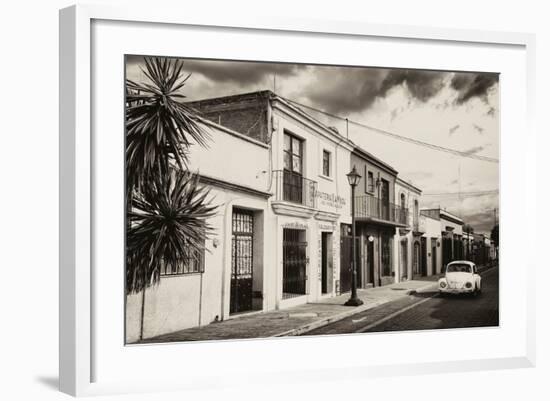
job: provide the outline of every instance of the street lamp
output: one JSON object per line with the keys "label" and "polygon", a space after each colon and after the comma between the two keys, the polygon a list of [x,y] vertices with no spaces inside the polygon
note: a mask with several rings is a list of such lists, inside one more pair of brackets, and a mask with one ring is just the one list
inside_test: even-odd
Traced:
{"label": "street lamp", "polygon": [[347,174],[348,181],[351,188],[351,202],[352,224],[352,240],[351,251],[352,255],[351,288],[351,296],[349,300],[344,304],[347,306],[359,306],[363,304],[362,300],[358,298],[357,293],[357,276],[356,263],[355,240],[356,236],[355,217],[355,188],[358,184],[361,177],[357,172],[355,166],[353,166],[352,171]]}

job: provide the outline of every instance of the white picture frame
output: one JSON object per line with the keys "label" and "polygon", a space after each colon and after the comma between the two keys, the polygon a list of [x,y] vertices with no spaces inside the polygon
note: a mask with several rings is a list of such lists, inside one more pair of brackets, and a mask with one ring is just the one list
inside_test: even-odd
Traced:
{"label": "white picture frame", "polygon": [[[405,40],[435,42],[443,46],[459,43],[468,46],[492,45],[517,49],[517,60],[526,74],[520,85],[525,112],[508,110],[501,112],[519,113],[514,121],[525,131],[522,144],[502,135],[501,196],[503,227],[512,231],[517,227],[516,213],[534,230],[536,207],[528,207],[528,185],[535,186],[535,136],[532,126],[534,106],[534,59],[535,37],[529,34],[369,24],[365,22],[282,19],[249,15],[230,19],[214,15],[186,15],[164,8],[115,8],[107,6],[78,5],[61,10],[60,15],[60,292],[60,390],[74,396],[145,391],[163,391],[171,389],[201,389],[210,386],[228,386],[231,382],[221,371],[205,374],[187,375],[186,380],[168,379],[136,382],[129,380],[98,379],[98,366],[94,361],[103,344],[96,344],[95,326],[102,317],[94,310],[93,297],[97,283],[93,271],[95,252],[93,237],[98,228],[95,216],[94,192],[98,184],[94,177],[98,159],[93,156],[102,151],[93,140],[94,109],[92,80],[94,64],[93,24],[103,20],[112,23],[140,23],[132,29],[143,29],[148,24],[202,27],[209,28],[283,33],[332,36],[343,38],[383,38],[388,41]],[[514,353],[473,354],[467,359],[421,361],[411,360],[405,363],[368,363],[360,360],[352,372],[348,367],[317,364],[317,368],[298,367],[299,375],[293,370],[259,368],[254,380],[269,383],[275,376],[279,380],[323,380],[350,377],[360,380],[366,377],[441,372],[528,367],[535,365],[535,284],[521,275],[516,284],[521,301],[516,313],[523,318]],[[296,341],[281,339],[279,343],[262,340],[219,345],[198,344],[202,353],[209,347],[226,350],[230,347],[252,348],[257,347],[273,348],[280,344],[292,348]],[[516,251],[505,249],[511,237],[502,231],[503,272],[507,267],[505,259],[513,260]],[[523,194],[512,194],[506,191],[502,175],[519,182]],[[332,338],[301,339],[314,349],[323,341],[334,348],[338,346],[338,339]],[[512,149],[521,162],[513,173],[505,159]],[[534,271],[534,252],[526,252],[524,259],[525,272]],[[526,249],[533,249],[527,238],[518,238],[517,242]],[[504,300],[512,295],[505,284],[502,293]],[[155,353],[155,347],[166,349],[170,346],[150,346],[146,352]],[[354,343],[376,337],[354,337]],[[502,90],[502,99],[513,95],[506,90]],[[123,72],[121,68],[120,73],[121,91]],[[187,353],[194,355],[190,344]],[[393,334],[381,334],[377,337],[389,336]],[[420,334],[428,337],[435,333]]]}

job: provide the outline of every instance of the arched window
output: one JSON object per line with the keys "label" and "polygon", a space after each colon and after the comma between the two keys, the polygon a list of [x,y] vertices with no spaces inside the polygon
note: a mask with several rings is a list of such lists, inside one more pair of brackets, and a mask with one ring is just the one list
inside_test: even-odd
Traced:
{"label": "arched window", "polygon": [[401,193],[400,198],[400,204],[401,208],[405,209],[406,202],[405,198],[405,194],[403,193]]}

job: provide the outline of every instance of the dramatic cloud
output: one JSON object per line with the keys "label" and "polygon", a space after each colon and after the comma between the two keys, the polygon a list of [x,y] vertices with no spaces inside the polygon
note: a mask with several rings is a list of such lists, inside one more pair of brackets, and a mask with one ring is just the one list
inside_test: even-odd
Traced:
{"label": "dramatic cloud", "polygon": [[[411,98],[422,102],[426,102],[438,93],[445,85],[444,80],[448,73],[444,72],[405,70],[396,70],[364,68],[317,67],[313,69],[317,75],[317,80],[308,90],[308,98],[314,103],[324,105],[327,111],[334,113],[346,113],[362,111],[368,109],[379,98],[384,98],[394,87],[403,87]],[[396,116],[398,111],[394,110],[392,117]]]}
{"label": "dramatic cloud", "polygon": [[467,221],[469,225],[471,225],[474,229],[474,231],[479,233],[481,232],[490,233],[490,232],[494,225],[494,212],[491,210],[486,212],[482,212],[466,213],[462,216],[464,221]]}
{"label": "dramatic cloud", "polygon": [[244,85],[259,83],[267,79],[272,80],[275,75],[281,77],[294,75],[300,70],[306,68],[304,65],[296,64],[270,63],[243,62],[229,61],[208,61],[210,62],[189,60],[184,63],[185,70],[194,73],[198,73],[213,81],[225,83],[229,82]]}
{"label": "dramatic cloud", "polygon": [[427,101],[438,93],[444,86],[444,79],[447,73],[430,71],[410,70],[390,70],[388,74],[382,82],[378,96],[383,97],[391,88],[401,85],[405,86],[412,97],[423,102]]}
{"label": "dramatic cloud", "polygon": [[495,73],[455,73],[450,83],[451,87],[458,92],[456,102],[459,105],[464,103],[473,98],[480,98],[482,101],[487,102],[489,92],[492,87],[499,82],[499,75]]}
{"label": "dramatic cloud", "polygon": [[[399,88],[406,101],[401,108],[393,108],[390,114],[390,121],[395,120],[404,109],[414,106],[414,102],[426,103],[444,90],[452,89],[453,96],[433,107],[437,109],[446,109],[452,105],[460,105],[476,97],[486,102],[489,91],[499,80],[498,74],[484,73],[459,73],[435,71],[358,67],[346,67],[260,62],[184,59],[184,71],[202,77],[199,84],[202,96],[197,93],[195,97],[201,98],[223,91],[234,93],[272,88],[275,80],[277,92],[318,106],[331,113],[345,115],[370,109],[377,100],[386,98],[394,89]],[[143,63],[143,56],[128,56],[128,68],[135,73]],[[487,115],[495,115],[495,109],[488,109]]]}
{"label": "dramatic cloud", "polygon": [[359,68],[344,69],[336,67],[318,67],[313,69],[315,73],[315,80],[306,90],[307,98],[314,103],[319,105],[323,105],[326,110],[333,113],[346,113],[365,110],[370,107],[380,93],[381,82],[387,74],[386,70],[379,69]]}
{"label": "dramatic cloud", "polygon": [[[286,77],[294,75],[301,70],[308,67],[300,64],[272,63],[254,62],[232,61],[203,60],[191,59],[188,60],[184,59],[184,70],[188,73],[199,74],[211,81],[218,83],[231,83],[241,85],[249,85],[259,83],[267,79],[272,80],[274,76]],[[143,56],[128,56],[128,65],[143,65]]]}

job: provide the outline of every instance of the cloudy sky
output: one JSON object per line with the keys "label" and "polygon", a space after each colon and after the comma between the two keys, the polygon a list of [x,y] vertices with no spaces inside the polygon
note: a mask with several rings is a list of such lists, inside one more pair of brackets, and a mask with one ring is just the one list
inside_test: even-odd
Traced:
{"label": "cloudy sky", "polygon": [[[183,91],[190,101],[267,89],[273,90],[281,96],[343,118],[413,139],[475,155],[499,159],[499,86],[497,73],[454,72],[377,68],[226,61],[196,60],[190,59],[184,62],[186,72],[191,74]],[[499,164],[455,155],[395,139],[350,123],[348,135],[357,144],[394,167],[401,178],[422,189],[421,207],[441,207],[460,216],[479,232],[489,233],[494,223],[494,209],[498,208]],[[127,57],[127,79],[144,80],[141,57]],[[306,111],[328,125],[337,127],[342,134],[346,135],[345,121],[307,109]]]}

